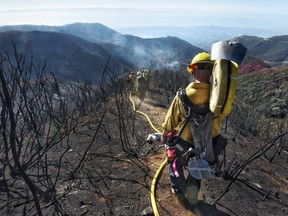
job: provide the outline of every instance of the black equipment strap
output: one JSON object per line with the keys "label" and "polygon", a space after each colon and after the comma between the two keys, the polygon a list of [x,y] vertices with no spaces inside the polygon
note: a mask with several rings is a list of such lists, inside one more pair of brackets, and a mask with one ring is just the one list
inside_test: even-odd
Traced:
{"label": "black equipment strap", "polygon": [[175,139],[174,143],[176,143],[178,142],[183,131],[187,124],[190,120],[192,116],[192,114],[200,115],[202,116],[206,114],[210,111],[209,105],[206,106],[202,108],[200,108],[193,104],[188,97],[184,88],[179,88],[181,89],[178,89],[177,93],[184,106],[184,110],[187,110],[188,108],[188,113],[186,114],[185,115],[186,120],[179,133],[178,134],[177,138]]}

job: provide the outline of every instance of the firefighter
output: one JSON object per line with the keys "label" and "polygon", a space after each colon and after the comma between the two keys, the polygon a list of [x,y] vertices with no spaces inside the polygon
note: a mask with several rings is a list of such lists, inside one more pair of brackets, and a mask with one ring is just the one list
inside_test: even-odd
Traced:
{"label": "firefighter", "polygon": [[128,88],[131,92],[133,90],[134,86],[135,78],[134,80],[135,76],[135,73],[132,71],[131,71],[128,76],[126,80],[126,81],[128,84]]}
{"label": "firefighter", "polygon": [[[225,116],[214,117],[209,108],[210,79],[212,74],[213,62],[209,53],[203,52],[198,54],[192,59],[191,64],[187,67],[187,71],[193,75],[194,79],[185,89],[178,91],[169,108],[162,126],[163,130],[162,135],[161,142],[167,144],[169,140],[171,132],[175,130],[179,132],[175,134],[177,141],[173,140],[173,147],[167,147],[167,154],[169,154],[169,162],[168,171],[173,193],[184,206],[194,206],[198,201],[198,195],[201,183],[201,179],[208,177],[211,173],[210,166],[214,161],[215,155],[213,154],[212,139],[217,137],[221,129],[221,123]],[[174,152],[171,159],[171,148]],[[187,166],[189,169],[182,169]],[[186,175],[184,172],[188,172]]]}
{"label": "firefighter", "polygon": [[145,97],[146,92],[148,87],[148,82],[143,76],[143,72],[145,71],[141,70],[143,71],[139,71],[137,72],[136,81],[136,97],[137,95],[141,102],[142,101],[143,101]]}

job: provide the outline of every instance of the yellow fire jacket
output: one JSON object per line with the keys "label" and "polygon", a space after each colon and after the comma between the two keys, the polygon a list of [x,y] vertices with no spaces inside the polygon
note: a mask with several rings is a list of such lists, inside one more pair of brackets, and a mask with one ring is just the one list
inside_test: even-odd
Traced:
{"label": "yellow fire jacket", "polygon": [[[167,112],[164,123],[162,125],[163,130],[167,133],[171,131],[175,128],[180,131],[184,124],[186,119],[185,118],[183,106],[181,99],[176,95],[171,104]],[[199,83],[191,82],[186,88],[186,93],[192,103],[197,106],[202,107],[209,103],[210,84],[204,83]],[[216,136],[220,133],[221,129],[222,122],[225,116],[221,115],[213,118],[212,127],[212,137]],[[192,136],[189,125],[187,123],[180,137],[185,141],[192,142]]]}

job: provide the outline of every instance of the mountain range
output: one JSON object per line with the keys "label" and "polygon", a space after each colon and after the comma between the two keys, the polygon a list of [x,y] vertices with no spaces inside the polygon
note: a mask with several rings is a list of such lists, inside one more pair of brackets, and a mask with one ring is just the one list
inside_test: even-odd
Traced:
{"label": "mountain range", "polygon": [[144,38],[149,38],[164,37],[168,35],[180,38],[196,46],[206,50],[209,49],[214,42],[222,40],[229,40],[236,37],[244,35],[256,36],[266,38],[282,34],[275,30],[262,29],[258,28],[230,27],[216,26],[181,26],[177,27],[173,26],[140,26],[138,27],[128,27],[116,28],[115,30],[123,34],[128,34],[138,36]]}
{"label": "mountain range", "polygon": [[[39,63],[47,62],[47,69],[59,77],[72,79],[76,77],[81,80],[91,80],[98,82],[104,66],[109,62],[110,67],[121,74],[133,70],[138,70],[146,67],[154,69],[164,68],[184,69],[194,55],[205,50],[188,42],[181,38],[169,36],[157,38],[143,38],[131,35],[124,35],[110,28],[98,23],[75,23],[62,26],[38,26],[30,25],[8,26],[0,26],[0,52],[2,55],[5,51],[12,53],[12,40],[18,51],[29,57],[33,55],[33,60]],[[268,38],[264,38],[253,36],[242,35],[228,40],[236,41],[241,43],[249,49],[246,55],[274,66],[288,63],[288,36],[275,36]],[[219,35],[214,38],[211,35],[211,40],[207,44],[211,44],[218,39]],[[209,35],[208,28],[206,34]],[[223,40],[228,39],[223,36]],[[207,48],[206,51],[211,52]]]}

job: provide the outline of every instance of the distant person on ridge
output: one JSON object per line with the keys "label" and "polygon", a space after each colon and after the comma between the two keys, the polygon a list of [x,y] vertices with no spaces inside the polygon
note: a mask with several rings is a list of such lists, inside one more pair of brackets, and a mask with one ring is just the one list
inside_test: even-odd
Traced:
{"label": "distant person on ridge", "polygon": [[[212,142],[218,139],[221,128],[221,123],[225,116],[214,117],[209,108],[210,82],[214,62],[213,62],[209,53],[204,52],[196,55],[192,60],[191,64],[187,67],[187,71],[193,75],[194,79],[186,88],[178,91],[167,112],[164,123],[162,125],[163,130],[161,142],[165,144],[167,151],[169,166],[168,170],[172,188],[172,193],[176,195],[180,203],[187,207],[195,205],[198,201],[198,193],[200,189],[201,179],[205,178],[210,175],[210,167],[217,159],[217,155],[213,152]],[[189,171],[186,179],[183,167],[187,167]],[[170,140],[172,140],[172,145],[168,145]],[[227,141],[222,137],[222,141]]]}
{"label": "distant person on ridge", "polygon": [[143,74],[144,70],[140,71],[142,72],[138,71],[137,73],[136,80],[136,96],[141,100],[139,101],[143,101],[145,97],[146,92],[148,87],[148,82],[143,76]]}
{"label": "distant person on ridge", "polygon": [[126,82],[128,83],[128,87],[129,91],[132,91],[134,87],[135,78],[134,80],[135,76],[135,73],[132,71],[131,71],[128,76]]}

